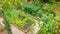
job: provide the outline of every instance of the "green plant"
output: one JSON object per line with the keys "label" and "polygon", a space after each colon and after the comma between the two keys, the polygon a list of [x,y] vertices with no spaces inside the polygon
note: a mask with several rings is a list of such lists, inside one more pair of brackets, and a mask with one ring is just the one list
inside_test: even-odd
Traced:
{"label": "green plant", "polygon": [[[33,16],[32,18],[29,14],[25,14],[25,12],[14,9],[10,11],[11,10],[9,10],[5,12],[5,17],[7,18],[8,22],[12,24],[16,24],[19,28],[23,29],[27,27],[29,23],[31,26],[34,22]],[[26,27],[24,26],[27,25]]]}
{"label": "green plant", "polygon": [[[38,24],[40,29],[37,34],[55,34],[55,29],[56,27],[54,26],[58,26],[57,25],[56,21],[57,22],[55,18],[56,16],[56,14],[54,12],[55,8],[59,7],[60,5],[58,1],[59,0],[31,0],[32,2],[30,4],[26,2],[29,2],[26,0],[5,0],[7,1],[3,0],[5,1],[0,2],[2,6],[2,8],[4,11],[3,15],[4,14],[3,16],[5,20],[6,24],[5,22],[6,28],[8,27],[9,29],[7,29],[9,34],[10,27],[10,24],[15,24],[20,28],[24,30],[24,29],[28,29],[31,25],[31,27],[30,31],[32,28],[32,24],[36,23],[34,21],[34,17],[39,18],[37,20],[39,23],[39,24]],[[41,21],[43,21],[43,25],[40,24],[40,22]],[[9,26],[6,25],[7,23],[8,25]],[[19,10],[17,10],[18,8]],[[7,7],[6,8],[6,6],[7,6]],[[20,9],[20,8],[21,8],[22,9]],[[1,13],[0,12],[0,14],[1,14]]]}
{"label": "green plant", "polygon": [[11,29],[10,23],[8,22],[6,17],[4,11],[0,11],[2,12],[3,19],[4,17],[4,22],[3,22],[5,26],[6,31],[7,29],[8,34],[12,34]]}
{"label": "green plant", "polygon": [[[39,23],[40,23],[40,20],[44,22],[42,26],[40,26],[40,29],[39,32],[37,34],[55,34],[55,30],[57,25],[57,22],[56,20],[55,17],[56,16],[55,13],[53,12],[55,8],[59,7],[59,4],[56,2],[56,0],[46,0],[45,2],[44,0],[33,0],[33,2],[32,5],[27,5],[25,6],[25,5],[23,6],[25,12],[27,12],[32,15],[34,14],[34,16],[36,16],[38,18],[39,17],[38,21],[39,21]],[[34,10],[35,7],[36,9]],[[45,5],[45,4],[47,4]],[[34,13],[32,14],[32,13]],[[33,7],[32,6],[33,6]],[[37,7],[37,8],[36,7]],[[40,24],[39,24],[40,25]]]}

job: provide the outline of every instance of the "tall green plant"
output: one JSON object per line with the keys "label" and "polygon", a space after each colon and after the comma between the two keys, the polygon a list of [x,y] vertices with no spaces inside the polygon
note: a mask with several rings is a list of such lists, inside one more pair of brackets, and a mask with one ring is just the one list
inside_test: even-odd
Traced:
{"label": "tall green plant", "polygon": [[5,11],[1,10],[3,18],[4,18],[4,24],[6,29],[8,33],[6,34],[12,34],[10,23],[8,22],[4,12]]}

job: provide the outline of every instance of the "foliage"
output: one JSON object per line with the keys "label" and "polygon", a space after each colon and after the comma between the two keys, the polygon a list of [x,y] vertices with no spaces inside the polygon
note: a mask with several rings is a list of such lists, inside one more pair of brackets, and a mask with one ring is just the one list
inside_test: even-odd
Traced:
{"label": "foliage", "polygon": [[[27,0],[3,0],[3,1],[0,1],[1,4],[2,6],[2,8],[4,13],[3,13],[4,15],[3,16],[5,20],[5,23],[4,23],[6,27],[6,29],[8,27],[9,29],[7,29],[9,31],[10,30],[10,24],[16,24],[18,27],[24,30],[24,29],[28,29],[31,26],[31,28],[33,28],[32,25],[35,24],[34,20],[35,18],[34,17],[39,18],[37,20],[40,23],[38,25],[40,25],[39,27],[40,29],[37,34],[55,34],[55,29],[57,25],[57,20],[55,18],[57,16],[56,13],[54,13],[55,8],[59,7],[60,5],[59,3],[58,0],[31,0],[32,2],[31,3],[28,3],[28,1]],[[43,25],[41,26],[40,21],[42,21],[43,22]],[[0,13],[1,15],[2,13]],[[29,27],[28,25],[30,25]],[[6,7],[6,6],[8,6]],[[20,9],[18,10],[18,9]],[[8,24],[6,25],[6,24]],[[7,26],[8,25],[8,26]],[[28,28],[27,28],[28,27]],[[31,30],[31,29],[30,29]],[[11,32],[11,31],[10,32]],[[12,33],[11,34],[12,34]]]}
{"label": "foliage", "polygon": [[24,11],[32,15],[36,15],[36,14],[40,8],[40,7],[35,6],[26,4],[22,6]]}
{"label": "foliage", "polygon": [[43,18],[42,16],[42,21],[44,22],[42,26],[40,28],[40,32],[39,30],[38,34],[55,34],[55,31],[57,23],[55,19],[52,18],[54,18],[53,15],[54,14],[49,14],[48,16],[46,15],[45,14]]}
{"label": "foliage", "polygon": [[[55,0],[46,0],[45,2],[44,0],[40,0],[41,3],[38,3],[39,2],[39,0],[35,0],[33,1],[33,5],[28,6],[27,4],[26,6],[24,5],[25,7],[23,7],[25,12],[25,11],[29,13],[32,15],[34,14],[34,16],[41,18],[37,21],[42,20],[44,22],[42,26],[40,26],[40,29],[39,32],[37,34],[55,34],[55,30],[57,25],[57,23],[55,19],[55,15],[54,12],[53,12],[55,8],[59,7],[59,5],[55,2]],[[33,9],[35,7],[36,9],[35,10]],[[46,5],[44,5],[45,3]],[[36,6],[37,6],[37,9]],[[38,8],[38,7],[40,7]],[[32,13],[34,13],[32,14]],[[27,7],[26,6],[27,6]],[[33,6],[33,7],[32,7]],[[39,22],[40,23],[40,22]],[[39,25],[40,25],[40,24]]]}
{"label": "foliage", "polygon": [[28,23],[32,25],[34,22],[33,16],[32,18],[29,14],[25,14],[25,12],[14,9],[13,10],[9,10],[5,12],[5,15],[9,23],[16,24],[19,28],[24,29],[24,28],[26,25],[29,26],[27,25]]}
{"label": "foliage", "polygon": [[8,34],[12,34],[11,29],[10,23],[8,22],[6,16],[3,14],[5,14],[2,10],[1,13],[2,11],[2,15],[4,19],[5,30],[6,29],[8,33]]}

